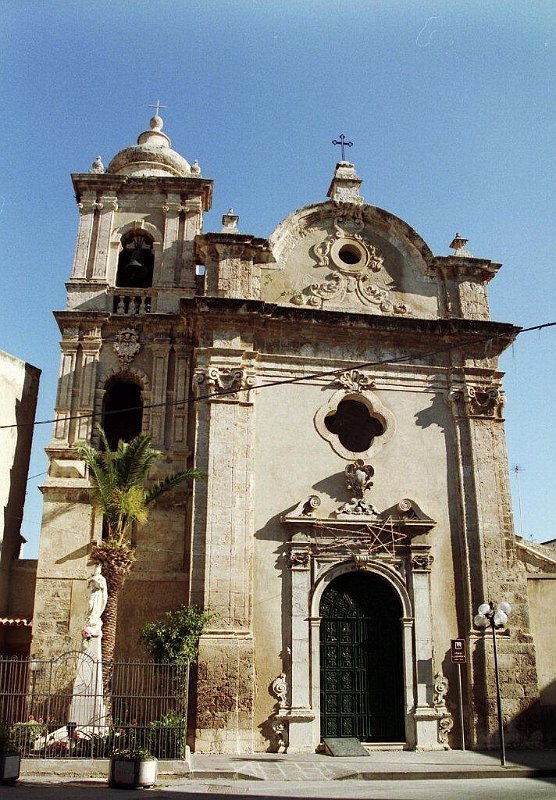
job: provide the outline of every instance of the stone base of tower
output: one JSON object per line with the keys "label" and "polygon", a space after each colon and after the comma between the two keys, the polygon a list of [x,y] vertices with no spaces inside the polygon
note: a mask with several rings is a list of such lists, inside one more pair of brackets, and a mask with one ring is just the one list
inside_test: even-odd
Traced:
{"label": "stone base of tower", "polygon": [[241,630],[232,632],[209,632],[201,637],[199,645],[196,703],[196,719],[194,749],[196,753],[237,753],[253,751],[254,670],[253,640],[250,632]]}

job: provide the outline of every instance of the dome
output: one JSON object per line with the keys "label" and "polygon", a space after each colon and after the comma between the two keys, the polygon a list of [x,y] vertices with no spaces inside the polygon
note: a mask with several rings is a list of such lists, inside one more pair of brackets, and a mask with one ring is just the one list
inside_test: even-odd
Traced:
{"label": "dome", "polygon": [[159,176],[186,177],[191,175],[191,167],[185,158],[171,148],[171,142],[168,136],[162,132],[163,122],[162,118],[158,116],[153,116],[150,121],[150,130],[140,134],[137,141],[137,145],[125,148],[117,153],[108,166],[106,172],[110,174],[128,175],[135,177],[155,177]]}

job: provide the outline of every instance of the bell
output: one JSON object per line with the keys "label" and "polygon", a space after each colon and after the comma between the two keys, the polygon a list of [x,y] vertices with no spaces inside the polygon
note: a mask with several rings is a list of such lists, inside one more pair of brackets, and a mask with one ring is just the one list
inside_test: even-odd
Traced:
{"label": "bell", "polygon": [[152,254],[144,250],[137,249],[130,252],[129,259],[123,268],[124,278],[126,286],[145,287],[151,285],[152,275],[150,261],[152,261]]}

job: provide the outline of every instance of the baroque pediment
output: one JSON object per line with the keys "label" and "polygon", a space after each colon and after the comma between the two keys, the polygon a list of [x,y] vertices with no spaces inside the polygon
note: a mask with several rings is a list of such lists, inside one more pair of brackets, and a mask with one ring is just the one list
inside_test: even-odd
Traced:
{"label": "baroque pediment", "polygon": [[304,208],[289,216],[269,238],[275,262],[263,268],[261,295],[267,301],[325,309],[388,315],[438,317],[437,288],[429,268],[432,255],[423,241],[400,220],[372,206],[350,202],[329,201]]}

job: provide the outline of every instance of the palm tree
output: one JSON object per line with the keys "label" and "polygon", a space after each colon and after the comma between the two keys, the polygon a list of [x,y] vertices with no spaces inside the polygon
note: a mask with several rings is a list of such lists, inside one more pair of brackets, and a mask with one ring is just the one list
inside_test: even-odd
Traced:
{"label": "palm tree", "polygon": [[105,695],[109,700],[112,666],[114,655],[118,604],[120,593],[135,560],[135,549],[131,540],[131,532],[134,524],[144,525],[148,518],[149,506],[162,495],[188,479],[203,477],[197,470],[187,470],[174,473],[146,487],[148,473],[151,467],[163,454],[151,447],[151,438],[149,434],[140,434],[128,443],[120,440],[115,451],[111,452],[104,429],[98,426],[102,448],[97,449],[84,442],[76,444],[77,452],[87,465],[92,486],[92,505],[103,514],[103,541],[95,545],[91,554],[92,560],[100,565],[107,583],[108,599],[102,617],[103,625],[102,654]]}

